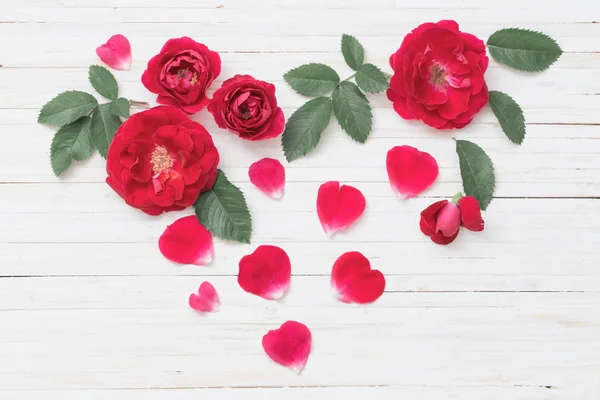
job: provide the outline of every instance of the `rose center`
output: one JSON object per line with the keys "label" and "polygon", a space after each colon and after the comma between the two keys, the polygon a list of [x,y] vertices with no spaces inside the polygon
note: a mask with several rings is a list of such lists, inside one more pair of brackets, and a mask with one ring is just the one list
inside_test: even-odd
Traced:
{"label": "rose center", "polygon": [[238,111],[239,111],[241,115],[241,119],[246,120],[250,118],[251,118],[251,114],[249,108],[244,105],[238,107]]}
{"label": "rose center", "polygon": [[168,170],[173,167],[174,163],[173,158],[169,154],[167,149],[163,146],[157,146],[154,150],[151,155],[150,162],[151,160],[152,168],[154,173],[159,173],[163,171]]}
{"label": "rose center", "polygon": [[438,63],[436,63],[432,65],[430,73],[430,82],[434,85],[438,86],[442,85],[446,83],[446,72],[444,68]]}

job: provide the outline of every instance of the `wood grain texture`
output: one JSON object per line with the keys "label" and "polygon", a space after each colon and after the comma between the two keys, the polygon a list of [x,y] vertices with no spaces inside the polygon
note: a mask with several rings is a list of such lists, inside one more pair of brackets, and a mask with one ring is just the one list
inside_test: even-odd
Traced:
{"label": "wood grain texture", "polygon": [[[586,0],[561,1],[401,0],[304,0],[296,3],[277,0],[25,0],[17,2],[0,1],[0,288],[0,399],[21,399],[202,399],[289,400],[360,398],[386,399],[595,400],[600,398],[600,81],[600,5]],[[89,90],[87,66],[100,63],[93,50],[115,32],[131,39],[134,60],[131,71],[116,72],[122,96],[153,103],[155,99],[139,82],[146,63],[168,38],[188,35],[220,52],[224,70],[210,91],[234,73],[247,73],[276,84],[278,99],[287,117],[305,100],[283,83],[282,74],[303,62],[324,62],[337,69],[343,79],[351,74],[339,50],[341,33],[353,34],[366,46],[366,59],[391,73],[388,60],[407,32],[422,22],[456,18],[462,29],[485,39],[497,29],[514,26],[545,31],[558,41],[566,53],[547,71],[535,75],[513,71],[492,61],[485,77],[490,88],[508,93],[523,107],[528,131],[522,147],[510,144],[487,107],[466,130],[438,133],[417,122],[401,120],[383,95],[370,95],[374,118],[373,133],[365,145],[354,143],[333,120],[316,152],[287,165],[286,193],[280,202],[270,200],[248,182],[247,169],[252,162],[266,156],[284,160],[278,140],[249,144],[217,128],[206,110],[194,115],[213,135],[222,157],[221,168],[245,192],[256,226],[251,246],[215,241],[216,258],[209,267],[175,266],[160,256],[156,242],[166,225],[190,211],[151,218],[126,206],[105,184],[105,162],[97,155],[57,179],[51,172],[48,153],[53,130],[35,123],[40,107],[57,93],[68,89]],[[452,137],[471,140],[487,150],[497,169],[497,195],[485,214],[485,232],[463,232],[449,247],[435,246],[418,229],[418,212],[435,200],[450,197],[462,188]],[[238,260],[258,245],[273,243],[286,249],[292,261],[293,278],[289,295],[281,302],[268,302],[241,291],[236,282]],[[342,252],[361,250],[387,277],[386,291],[379,301],[366,307],[341,304],[330,295],[329,276],[333,262]],[[403,202],[390,189],[385,170],[385,154],[392,146],[413,145],[434,155],[440,164],[440,179],[423,196]],[[339,180],[363,190],[368,204],[364,217],[350,230],[327,240],[314,213],[317,189],[324,180]],[[306,369],[300,377],[268,360],[260,345],[262,335],[288,319],[299,319],[312,329],[315,344]],[[188,308],[187,297],[204,280],[210,280],[219,291],[223,305],[219,313],[202,317]]]}

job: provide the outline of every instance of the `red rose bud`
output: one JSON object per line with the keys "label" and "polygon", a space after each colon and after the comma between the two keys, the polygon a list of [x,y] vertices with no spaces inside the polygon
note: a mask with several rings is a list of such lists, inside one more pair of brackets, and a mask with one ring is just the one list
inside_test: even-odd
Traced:
{"label": "red rose bud", "polygon": [[475,115],[487,104],[489,96],[484,77],[488,64],[484,42],[470,34],[459,31],[458,23],[452,21],[441,21],[437,23],[426,23],[421,25],[406,36],[397,52],[390,57],[390,64],[394,72],[387,94],[389,100],[393,102],[395,111],[403,118],[421,120],[426,124],[438,129],[462,128],[470,123]]}
{"label": "red rose bud", "polygon": [[229,130],[245,140],[256,141],[277,137],[283,132],[285,124],[284,114],[277,104],[277,100],[275,96],[275,86],[269,83],[255,79],[248,75],[237,75],[225,81],[221,87],[215,91],[213,98],[208,106],[208,110],[213,116],[215,121],[218,126]]}
{"label": "red rose bud", "polygon": [[201,193],[211,188],[216,180],[219,155],[210,135],[202,125],[189,119],[184,113],[173,107],[159,106],[133,115],[123,123],[116,133],[107,153],[107,184],[131,206],[140,209],[150,215],[158,215],[164,212],[181,210],[193,204]]}
{"label": "red rose bud", "polygon": [[157,102],[161,104],[173,105],[190,114],[199,111],[207,105],[209,101],[206,95],[206,90],[221,71],[221,61],[218,53],[211,51],[204,45],[196,42],[187,36],[177,39],[171,39],[167,41],[159,53],[148,62],[148,66],[142,77],[142,82],[147,89],[153,93],[158,94]]}
{"label": "red rose bud", "polygon": [[445,245],[451,243],[457,236],[461,225],[472,231],[482,231],[484,228],[484,222],[481,216],[481,212],[478,201],[473,196],[456,196],[453,200],[457,199],[457,204],[445,200],[439,201],[431,205],[421,212],[420,228],[423,233],[431,238],[434,243]]}

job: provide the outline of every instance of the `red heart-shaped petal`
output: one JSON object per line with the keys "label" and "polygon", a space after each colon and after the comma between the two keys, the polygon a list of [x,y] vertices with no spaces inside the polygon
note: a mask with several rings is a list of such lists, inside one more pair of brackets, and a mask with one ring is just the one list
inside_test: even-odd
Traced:
{"label": "red heart-shaped petal", "polygon": [[330,236],[336,232],[345,230],[361,216],[366,206],[366,201],[364,195],[357,189],[351,186],[343,185],[340,188],[340,183],[336,181],[330,181],[321,185],[318,192],[317,203],[317,213],[322,226],[327,235]]}
{"label": "red heart-shaped petal", "polygon": [[385,287],[385,277],[380,271],[371,269],[369,260],[362,254],[358,252],[347,252],[338,258],[334,264],[331,275],[331,287],[337,298],[341,301],[347,303],[370,303],[375,301],[383,294]]}
{"label": "red heart-shaped petal", "polygon": [[162,254],[168,259],[174,262],[182,264],[188,264],[205,265],[211,262],[214,255],[212,237],[209,231],[200,223],[195,215],[179,218],[173,224],[169,225],[159,239],[159,248]]}
{"label": "red heart-shaped petal", "polygon": [[107,42],[96,49],[96,52],[102,61],[110,67],[116,70],[129,70],[132,62],[131,47],[127,38],[119,33],[111,37]]}
{"label": "red heart-shaped petal", "polygon": [[201,284],[197,293],[190,294],[189,299],[189,303],[190,307],[197,311],[204,312],[217,312],[220,307],[220,301],[217,293],[213,285],[206,281]]}
{"label": "red heart-shaped petal", "polygon": [[299,374],[304,368],[307,362],[311,349],[312,340],[311,333],[307,326],[301,323],[294,321],[286,321],[279,329],[271,330],[263,336],[262,343],[263,348],[267,355],[274,361],[279,364],[292,369]]}
{"label": "red heart-shaped petal", "polygon": [[283,196],[285,181],[285,170],[282,164],[278,160],[270,158],[264,158],[251,165],[248,172],[250,180],[256,187],[269,196],[275,199],[279,199]]}
{"label": "red heart-shaped petal", "polygon": [[242,289],[248,292],[268,300],[277,300],[284,296],[288,289],[290,284],[291,274],[291,265],[290,260],[286,252],[282,249],[276,246],[266,245],[261,245],[252,254],[244,256],[239,263],[239,267],[238,282]]}
{"label": "red heart-shaped petal", "polygon": [[405,198],[413,197],[421,193],[429,187],[437,178],[439,171],[438,165],[435,159],[428,153],[422,152],[415,148],[410,146],[397,146],[388,151],[386,160],[386,164],[388,175],[392,188],[401,196]]}

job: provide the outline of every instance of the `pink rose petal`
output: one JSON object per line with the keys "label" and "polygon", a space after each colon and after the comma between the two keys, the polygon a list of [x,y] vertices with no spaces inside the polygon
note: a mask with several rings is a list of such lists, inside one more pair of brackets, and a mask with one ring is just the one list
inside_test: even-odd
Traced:
{"label": "pink rose petal", "polygon": [[291,273],[291,262],[286,252],[282,249],[276,246],[266,245],[260,245],[252,254],[244,256],[239,263],[238,283],[243,290],[268,300],[277,300],[283,297],[287,291],[290,285]]}
{"label": "pink rose petal", "polygon": [[336,297],[341,301],[345,303],[357,303],[362,304],[374,302],[383,294],[386,284],[384,275],[378,270],[373,270],[368,259],[359,252],[347,252],[338,258],[334,264],[331,275],[331,287]]}
{"label": "pink rose petal", "polygon": [[202,312],[215,312],[219,311],[220,305],[220,301],[217,293],[214,287],[210,282],[204,281],[200,286],[197,293],[190,294],[189,299],[189,306],[195,310]]}
{"label": "pink rose petal", "polygon": [[127,38],[119,33],[111,37],[107,42],[96,49],[96,53],[102,61],[110,67],[116,70],[129,70],[132,62],[131,47]]}
{"label": "pink rose petal", "polygon": [[159,248],[162,254],[168,259],[174,262],[182,264],[186,264],[205,265],[211,262],[214,255],[212,237],[209,231],[205,227],[201,225],[196,216],[192,215],[178,219],[173,224],[169,225],[159,239]]}
{"label": "pink rose petal", "polygon": [[279,329],[271,330],[263,336],[262,343],[263,348],[266,353],[272,360],[281,365],[289,368],[299,374],[305,367],[311,350],[312,340],[311,332],[306,325],[295,321],[286,321]]}
{"label": "pink rose petal", "polygon": [[422,152],[415,148],[410,146],[396,146],[387,152],[386,165],[391,186],[399,195],[405,198],[413,197],[419,194],[428,188],[436,180],[439,170],[436,160],[428,153]]}
{"label": "pink rose petal", "polygon": [[285,181],[285,170],[282,164],[278,160],[270,158],[264,158],[251,165],[248,172],[250,180],[257,188],[272,198],[279,199],[283,196]]}
{"label": "pink rose petal", "polygon": [[327,235],[330,236],[336,232],[345,230],[361,216],[366,206],[366,200],[363,194],[357,189],[351,186],[343,185],[336,181],[330,181],[321,185],[318,192],[317,203],[317,213],[322,226]]}

